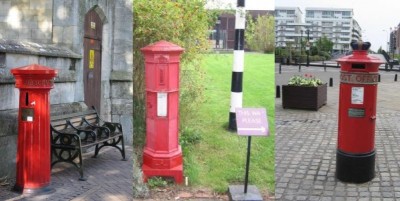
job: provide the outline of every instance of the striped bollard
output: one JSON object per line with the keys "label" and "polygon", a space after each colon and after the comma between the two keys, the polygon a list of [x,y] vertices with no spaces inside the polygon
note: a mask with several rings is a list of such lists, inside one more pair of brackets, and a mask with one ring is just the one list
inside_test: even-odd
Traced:
{"label": "striped bollard", "polygon": [[235,37],[234,58],[232,75],[231,90],[231,98],[229,120],[229,129],[235,131],[237,130],[236,121],[236,114],[235,110],[242,107],[242,86],[243,80],[244,58],[244,44],[245,22],[245,0],[237,0],[237,7],[235,21]]}

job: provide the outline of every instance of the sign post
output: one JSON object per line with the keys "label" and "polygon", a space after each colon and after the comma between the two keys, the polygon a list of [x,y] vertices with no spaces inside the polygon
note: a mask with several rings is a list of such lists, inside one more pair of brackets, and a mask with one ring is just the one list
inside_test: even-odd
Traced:
{"label": "sign post", "polygon": [[248,138],[247,154],[246,163],[245,178],[245,182],[244,186],[240,185],[229,185],[229,196],[230,200],[263,200],[256,186],[252,185],[248,186],[248,180],[250,163],[251,139],[252,136],[268,136],[269,133],[267,119],[267,114],[265,108],[236,108],[236,116],[237,132],[239,136],[247,136]]}

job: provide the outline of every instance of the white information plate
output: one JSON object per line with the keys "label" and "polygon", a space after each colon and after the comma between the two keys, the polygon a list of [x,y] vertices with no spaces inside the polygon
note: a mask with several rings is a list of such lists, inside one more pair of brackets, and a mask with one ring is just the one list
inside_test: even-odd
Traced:
{"label": "white information plate", "polygon": [[160,92],[158,93],[157,94],[157,116],[162,117],[166,117],[167,115],[167,101],[168,97],[167,93]]}
{"label": "white information plate", "polygon": [[351,100],[351,104],[363,104],[364,98],[364,87],[352,87]]}

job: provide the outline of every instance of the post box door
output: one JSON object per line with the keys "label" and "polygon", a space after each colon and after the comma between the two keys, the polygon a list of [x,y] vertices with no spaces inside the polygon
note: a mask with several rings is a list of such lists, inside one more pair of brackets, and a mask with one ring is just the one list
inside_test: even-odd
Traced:
{"label": "post box door", "polygon": [[84,42],[84,68],[83,72],[84,92],[84,100],[86,104],[90,107],[95,106],[98,111],[100,110],[101,90],[101,56],[102,52],[101,48],[102,36],[102,22],[100,18],[97,13],[93,9],[86,14],[84,27],[85,31]]}

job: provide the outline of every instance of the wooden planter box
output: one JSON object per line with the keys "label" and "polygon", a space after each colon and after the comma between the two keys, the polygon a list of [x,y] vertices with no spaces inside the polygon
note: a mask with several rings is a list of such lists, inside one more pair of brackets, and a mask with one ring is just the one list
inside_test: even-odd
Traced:
{"label": "wooden planter box", "polygon": [[321,107],[326,104],[327,100],[327,83],[324,84],[317,87],[292,86],[284,85],[282,87],[282,104],[283,108],[306,109],[318,110]]}

